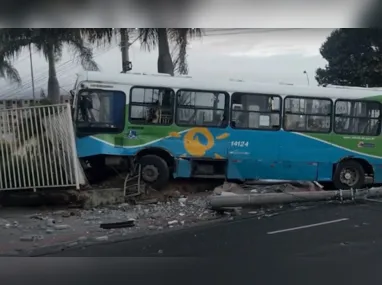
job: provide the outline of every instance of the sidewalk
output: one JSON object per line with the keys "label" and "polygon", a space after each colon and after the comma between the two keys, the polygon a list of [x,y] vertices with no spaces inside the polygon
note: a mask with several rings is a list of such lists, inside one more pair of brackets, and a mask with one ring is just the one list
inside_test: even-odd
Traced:
{"label": "sidewalk", "polygon": [[[104,242],[119,237],[129,238],[154,232],[158,232],[172,228],[179,228],[207,221],[222,218],[206,208],[205,199],[208,193],[197,193],[174,199],[170,202],[141,205],[130,205],[126,203],[89,210],[75,209],[51,210],[47,209],[38,211],[31,208],[0,208],[0,255],[25,255],[38,249],[54,246],[63,247],[72,247],[95,242]],[[134,219],[134,227],[114,229],[101,229],[99,224],[106,223],[125,222]]]}
{"label": "sidewalk", "polygon": [[[106,242],[117,239],[128,239],[158,233],[169,230],[174,230],[217,220],[229,219],[232,215],[241,215],[240,210],[236,209],[219,213],[207,209],[207,197],[212,194],[217,195],[233,195],[243,193],[249,193],[249,189],[257,189],[250,192],[263,193],[295,190],[296,188],[289,185],[250,186],[247,190],[234,183],[225,183],[212,191],[198,190],[203,192],[190,193],[186,183],[181,187],[173,188],[163,191],[151,193],[150,198],[145,204],[134,205],[126,203],[116,205],[93,208],[89,210],[79,209],[59,209],[13,208],[0,208],[0,255],[11,255],[20,256],[29,255],[33,252],[40,252],[52,247],[59,250],[71,247],[81,247],[94,243]],[[107,223],[126,222],[134,219],[134,226],[115,229],[101,229],[100,224]],[[268,211],[259,210],[247,212],[251,215],[268,216]],[[105,191],[94,200],[102,199],[102,195],[110,196],[114,199],[116,193]]]}

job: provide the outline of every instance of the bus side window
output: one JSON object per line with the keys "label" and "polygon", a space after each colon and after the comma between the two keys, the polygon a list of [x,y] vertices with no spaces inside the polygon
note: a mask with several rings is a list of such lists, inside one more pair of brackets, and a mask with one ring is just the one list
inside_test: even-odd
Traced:
{"label": "bus side window", "polygon": [[359,135],[372,136],[376,136],[380,134],[380,130],[381,118],[380,114],[381,104],[375,101],[349,100],[340,99],[336,101],[335,106],[335,117],[334,132],[340,134]]}
{"label": "bus side window", "polygon": [[228,93],[222,92],[207,91],[187,89],[181,89],[177,91],[176,113],[176,124],[182,126],[204,126],[225,128],[228,124],[228,114],[227,116],[229,97]]}
{"label": "bus side window", "polygon": [[332,103],[331,99],[323,98],[300,97],[288,96],[284,100],[284,130],[291,131],[303,132],[307,132],[328,133],[331,131],[331,123]]}
{"label": "bus side window", "polygon": [[231,106],[232,113],[231,128],[252,129],[276,130],[280,129],[281,109],[281,97],[276,95],[245,93],[234,93],[232,96],[232,108]]}
{"label": "bus side window", "polygon": [[167,125],[171,125],[173,122],[173,120],[174,91],[169,88],[137,87],[132,87],[130,94],[130,108],[129,119],[131,123],[136,124],[146,124]]}

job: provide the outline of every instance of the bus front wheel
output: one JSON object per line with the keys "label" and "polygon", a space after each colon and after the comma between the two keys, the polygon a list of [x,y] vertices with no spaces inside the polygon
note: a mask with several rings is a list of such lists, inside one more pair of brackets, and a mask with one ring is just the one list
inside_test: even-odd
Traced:
{"label": "bus front wheel", "polygon": [[169,180],[170,174],[169,168],[165,160],[160,157],[156,155],[145,155],[138,161],[141,166],[141,176],[143,181],[148,184],[155,189],[158,190],[167,184]]}
{"label": "bus front wheel", "polygon": [[354,160],[346,160],[339,163],[334,174],[334,184],[337,189],[345,190],[352,189],[360,189],[365,186],[365,172],[361,164]]}

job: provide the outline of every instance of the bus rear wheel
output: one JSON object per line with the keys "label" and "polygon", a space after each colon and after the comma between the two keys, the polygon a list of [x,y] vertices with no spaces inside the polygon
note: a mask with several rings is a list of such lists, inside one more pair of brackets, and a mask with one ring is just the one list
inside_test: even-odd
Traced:
{"label": "bus rear wheel", "polygon": [[141,166],[141,176],[142,180],[153,188],[158,190],[167,184],[169,180],[170,174],[169,168],[165,160],[160,157],[156,155],[145,155],[138,161]]}
{"label": "bus rear wheel", "polygon": [[365,185],[365,172],[361,164],[354,160],[347,160],[339,163],[334,175],[334,184],[336,188],[344,190],[353,189],[362,189]]}

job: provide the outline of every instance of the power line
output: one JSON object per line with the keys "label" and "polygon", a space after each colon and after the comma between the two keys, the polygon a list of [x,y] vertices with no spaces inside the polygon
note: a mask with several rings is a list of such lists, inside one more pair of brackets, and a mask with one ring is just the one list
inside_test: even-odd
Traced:
{"label": "power line", "polygon": [[[12,89],[5,90],[0,96],[3,100],[16,95],[16,96],[21,93],[25,91],[26,91],[32,87],[32,80],[30,80],[25,83],[23,83],[21,87],[19,87]],[[79,58],[80,56],[78,55],[73,58],[62,63],[56,67],[56,72],[57,76],[58,76],[70,70],[76,66],[73,62],[75,58]],[[44,69],[39,72],[38,71],[38,76],[36,77],[35,82],[36,86],[46,80],[49,76],[45,76],[48,70],[48,68],[44,68]],[[107,49],[107,50],[94,55],[94,57],[96,57],[108,52],[112,49],[116,47],[117,46],[112,46]],[[70,77],[73,74],[69,74]],[[12,93],[8,95],[5,95],[9,93]],[[68,67],[64,68],[62,68],[66,66]],[[65,78],[68,76],[64,77]]]}
{"label": "power line", "polygon": [[[9,89],[4,92],[5,93],[0,94],[0,97],[5,98],[5,99],[19,94],[31,88],[32,84],[31,80],[27,81],[29,82],[23,84],[22,86],[15,89]],[[63,74],[64,72],[68,71],[74,67],[73,59],[71,59],[61,64],[56,67],[57,71],[57,75]],[[39,83],[41,83],[47,79],[48,79],[48,76],[44,75],[42,76],[41,76],[43,72],[45,75],[48,70],[48,68],[45,68],[44,71],[39,73],[40,75],[37,79],[36,77],[35,84],[37,80],[37,84],[40,87]],[[97,57],[104,54],[117,47],[117,45],[115,44],[109,47],[105,50],[99,53],[94,55],[94,57]],[[64,66],[68,64],[68,63],[73,65],[69,66],[63,70],[59,70],[59,68]],[[131,45],[135,43],[139,38],[140,37],[136,37],[130,44]],[[69,75],[59,78],[62,80],[63,78],[67,78],[68,76],[72,76],[72,74],[67,74]],[[12,92],[13,93],[7,96],[6,97],[6,93],[10,93]],[[75,58],[79,58],[81,56],[75,56]]]}
{"label": "power line", "polygon": [[[0,95],[1,98],[5,99],[19,94],[31,88],[32,84],[32,80],[29,80],[20,87],[12,89],[9,89],[4,92]],[[74,58],[80,58],[79,57],[81,56],[76,56],[72,59],[67,61],[63,63],[62,63],[55,68],[59,71],[57,71],[57,75],[59,75],[67,71],[68,71],[74,67],[74,62],[73,64]],[[108,52],[112,49],[116,48],[116,44],[110,46],[105,50],[99,53],[94,55],[94,57],[96,57],[104,54]],[[44,75],[46,76],[41,76],[37,78],[36,78],[35,82],[40,83],[48,78],[48,76]],[[59,70],[59,68],[64,66],[68,64],[69,63],[73,65],[71,66],[67,66],[69,67],[64,70]],[[136,37],[130,44],[131,45],[135,43],[139,38],[140,37]],[[72,76],[72,74],[68,74],[68,76],[60,77],[61,81],[63,78],[67,78],[69,76]],[[43,70],[44,74],[48,71],[48,67]],[[13,93],[10,95],[6,96],[6,93]],[[42,71],[38,74],[42,75]]]}
{"label": "power line", "polygon": [[[283,32],[295,30],[299,30],[295,28],[266,29],[237,29],[233,28],[231,29],[207,29],[203,37],[219,36],[232,35],[257,34],[277,32]],[[29,80],[20,87],[12,89],[8,89],[3,92],[0,96],[1,98],[5,99],[19,94],[30,89],[32,86],[32,80]],[[70,70],[74,67],[75,63],[73,63],[74,59],[80,57],[76,55],[73,59],[66,61],[62,63],[56,67],[57,72],[57,76],[66,72]],[[48,70],[48,68],[44,68],[44,71],[40,72],[38,77],[36,77],[35,84],[40,86],[39,82],[40,83],[45,82],[49,76],[44,75]],[[93,56],[96,57],[108,52],[116,47],[115,45],[102,52]],[[135,40],[130,43],[130,45],[134,44],[139,38],[139,35]],[[60,79],[65,78],[73,75],[68,73],[68,76],[61,77]],[[28,55],[26,57],[17,62],[20,62],[28,58]],[[67,68],[59,69],[69,64],[70,64]],[[13,94],[5,95],[8,93],[12,93]],[[36,50],[33,54],[37,53]]]}

